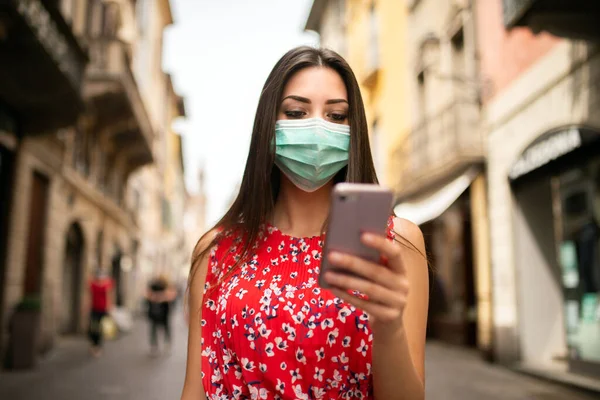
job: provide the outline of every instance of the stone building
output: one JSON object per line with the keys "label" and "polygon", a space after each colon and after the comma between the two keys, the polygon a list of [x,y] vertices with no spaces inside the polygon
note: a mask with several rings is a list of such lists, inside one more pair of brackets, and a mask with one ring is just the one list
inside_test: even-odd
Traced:
{"label": "stone building", "polygon": [[600,175],[600,55],[598,51],[600,8],[596,2],[576,1],[571,2],[494,0],[477,10],[478,32],[482,75],[490,84],[483,98],[488,159],[489,194],[493,296],[494,352],[499,361],[551,377],[600,389]]}
{"label": "stone building", "polygon": [[[167,85],[163,79],[163,93],[150,89],[155,76],[140,65],[160,69],[162,49],[156,46],[148,46],[142,39],[154,44],[161,37],[165,24],[147,24],[141,17],[148,16],[147,5],[159,7],[163,15],[170,15],[169,0],[65,0],[57,1],[19,0],[2,3],[0,62],[0,174],[3,188],[0,205],[0,354],[6,342],[8,321],[16,304],[28,297],[40,298],[41,310],[39,350],[48,350],[59,335],[83,332],[87,322],[89,303],[87,282],[94,269],[100,267],[109,272],[116,281],[115,304],[124,308],[134,300],[131,282],[137,269],[136,252],[140,245],[139,222],[135,200],[129,188],[131,175],[158,160],[156,144],[166,133],[156,121],[174,117],[165,112]],[[137,193],[143,198],[148,186],[142,185]],[[140,62],[150,49],[154,53]]]}

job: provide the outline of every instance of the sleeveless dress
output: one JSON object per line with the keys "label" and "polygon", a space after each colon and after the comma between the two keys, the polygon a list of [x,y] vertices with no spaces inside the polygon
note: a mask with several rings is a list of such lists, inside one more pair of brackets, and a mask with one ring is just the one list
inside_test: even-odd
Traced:
{"label": "sleeveless dress", "polygon": [[[243,246],[242,237],[234,232],[223,232],[219,241],[210,253],[202,312],[202,381],[209,400],[244,399],[372,399],[371,349],[373,338],[366,313],[336,297],[330,291],[320,288],[317,282],[324,237],[295,238],[284,234],[276,228],[267,224],[261,231],[257,245],[253,247],[249,261],[238,265],[232,273],[227,273],[241,254]],[[392,238],[391,225],[394,221],[390,216],[387,229],[388,238]]]}

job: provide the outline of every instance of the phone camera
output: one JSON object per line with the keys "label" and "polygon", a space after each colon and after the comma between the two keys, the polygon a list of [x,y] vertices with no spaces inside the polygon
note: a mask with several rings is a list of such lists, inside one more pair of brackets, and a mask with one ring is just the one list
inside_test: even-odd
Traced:
{"label": "phone camera", "polygon": [[344,202],[345,201],[347,200],[347,196],[345,195],[340,195],[339,197],[340,201]]}

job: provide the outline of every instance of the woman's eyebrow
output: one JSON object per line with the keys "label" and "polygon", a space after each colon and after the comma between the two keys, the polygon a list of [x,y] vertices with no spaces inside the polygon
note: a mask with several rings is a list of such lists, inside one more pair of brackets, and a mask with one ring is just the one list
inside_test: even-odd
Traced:
{"label": "woman's eyebrow", "polygon": [[326,101],[326,104],[330,104],[347,103],[348,105],[348,101],[344,99],[331,99]]}
{"label": "woman's eyebrow", "polygon": [[287,99],[292,99],[303,103],[310,104],[311,104],[311,100],[307,98],[299,96],[293,95],[288,95],[290,96],[286,96],[282,101],[282,102],[286,100]]}

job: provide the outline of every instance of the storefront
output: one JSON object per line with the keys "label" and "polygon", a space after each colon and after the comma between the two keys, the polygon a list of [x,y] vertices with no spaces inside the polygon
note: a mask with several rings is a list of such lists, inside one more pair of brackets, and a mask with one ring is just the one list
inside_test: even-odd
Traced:
{"label": "storefront", "polygon": [[547,359],[566,364],[570,373],[600,377],[600,129],[578,125],[558,127],[544,133],[525,148],[510,170],[509,177],[516,207],[514,226],[515,232],[515,256],[517,275],[517,295],[522,357],[523,361]]}
{"label": "storefront", "polygon": [[457,345],[478,347],[486,353],[489,345],[489,338],[486,332],[490,330],[488,304],[480,289],[490,286],[478,281],[489,275],[477,271],[486,269],[486,258],[479,255],[486,247],[478,245],[486,240],[485,226],[480,225],[485,216],[480,214],[478,210],[485,209],[485,194],[480,192],[485,189],[485,176],[480,166],[470,166],[441,184],[415,195],[402,199],[394,209],[396,215],[410,220],[419,225],[424,234],[430,267],[430,301],[428,321],[428,338],[440,340]]}

